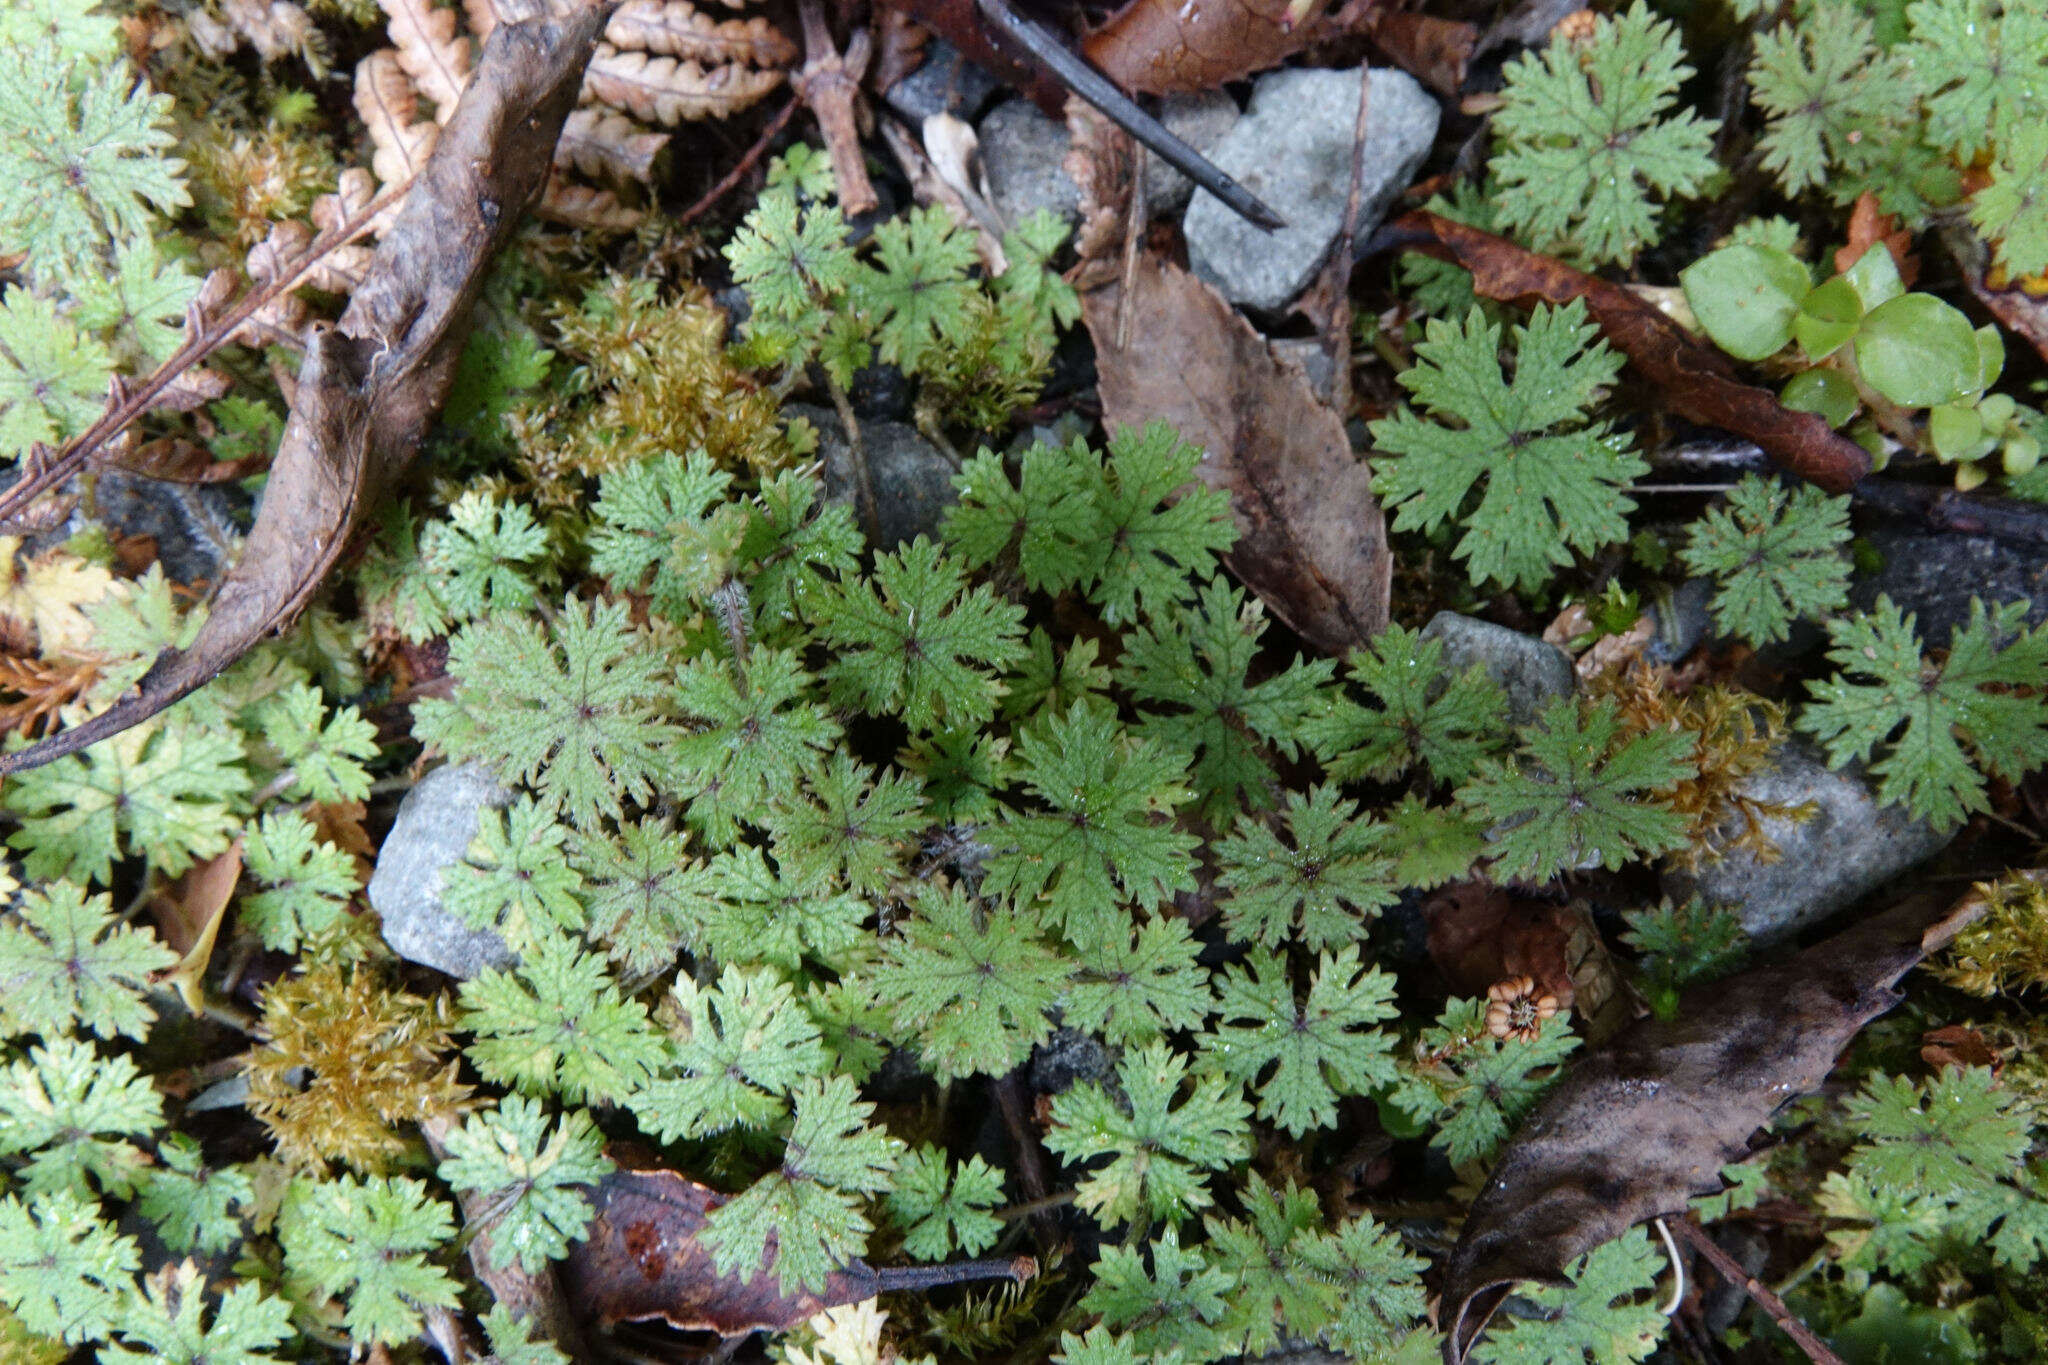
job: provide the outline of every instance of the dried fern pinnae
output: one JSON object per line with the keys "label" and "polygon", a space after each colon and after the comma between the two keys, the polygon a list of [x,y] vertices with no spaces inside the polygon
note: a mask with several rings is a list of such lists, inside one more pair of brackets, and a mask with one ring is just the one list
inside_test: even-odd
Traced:
{"label": "dried fern pinnae", "polygon": [[625,0],[606,28],[605,41],[622,50],[639,50],[686,59],[706,65],[740,65],[766,69],[791,67],[800,56],[794,41],[763,17],[715,20],[685,0]]}
{"label": "dried fern pinnae", "polygon": [[627,116],[596,105],[586,105],[571,112],[556,147],[555,165],[585,176],[617,182],[652,182],[654,162],[668,142],[667,134],[647,131]]}
{"label": "dried fern pinnae", "polygon": [[363,120],[372,144],[372,169],[379,183],[391,187],[409,182],[424,166],[438,135],[438,125],[419,117],[417,90],[394,49],[385,49],[369,54],[355,69],[354,104],[359,117]]}
{"label": "dried fern pinnae", "polygon": [[457,11],[436,6],[429,0],[379,0],[387,18],[386,31],[393,44],[397,60],[418,91],[435,105],[435,122],[445,124],[473,70],[473,56],[469,39],[459,33]]}
{"label": "dried fern pinnae", "polygon": [[733,65],[708,69],[693,61],[639,51],[625,51],[601,43],[586,73],[585,94],[647,123],[668,126],[687,121],[731,116],[757,103],[782,83],[785,74],[779,70],[759,70]]}

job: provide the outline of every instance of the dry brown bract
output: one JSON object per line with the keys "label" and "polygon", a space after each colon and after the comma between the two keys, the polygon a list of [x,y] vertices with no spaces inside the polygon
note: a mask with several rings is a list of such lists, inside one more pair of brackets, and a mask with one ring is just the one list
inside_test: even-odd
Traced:
{"label": "dry brown bract", "polygon": [[1485,1021],[1489,1033],[1496,1038],[1532,1042],[1540,1033],[1543,1022],[1557,1015],[1560,1004],[1554,995],[1540,992],[1533,980],[1524,975],[1497,982],[1489,988]]}

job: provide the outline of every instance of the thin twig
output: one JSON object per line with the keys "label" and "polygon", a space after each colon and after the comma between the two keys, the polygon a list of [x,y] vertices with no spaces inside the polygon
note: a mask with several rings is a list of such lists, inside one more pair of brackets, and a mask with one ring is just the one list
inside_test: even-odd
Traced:
{"label": "thin twig", "polygon": [[1673,1219],[1678,1236],[1699,1253],[1729,1282],[1742,1288],[1773,1320],[1815,1365],[1844,1365],[1842,1359],[1792,1312],[1777,1294],[1745,1270],[1700,1227],[1689,1218]]}
{"label": "thin twig", "polygon": [[75,473],[92,453],[148,411],[156,398],[187,370],[226,344],[240,327],[271,301],[292,289],[319,260],[366,231],[374,219],[409,188],[409,182],[386,191],[357,214],[316,237],[304,252],[270,282],[254,289],[222,319],[193,329],[193,335],[145,380],[134,389],[117,389],[106,411],[88,429],[53,456],[43,447],[34,448],[23,462],[23,476],[0,495],[0,523],[16,517],[28,503]]}
{"label": "thin twig", "polygon": [[1363,162],[1369,128],[1371,79],[1370,66],[1360,66],[1361,85],[1354,121],[1350,183],[1340,232],[1324,268],[1326,274],[1320,283],[1323,296],[1332,299],[1321,344],[1331,371],[1329,399],[1331,407],[1342,416],[1350,411],[1350,389],[1352,307],[1349,291],[1350,274],[1355,265],[1354,246],[1362,209],[1364,169]]}
{"label": "thin twig", "polygon": [[687,224],[706,212],[734,188],[759,160],[791,118],[802,101],[794,97],[787,101],[736,165],[701,197],[678,215],[674,221],[679,225]]}
{"label": "thin twig", "polygon": [[828,372],[825,377],[827,390],[844,430],[848,445],[848,459],[853,472],[857,508],[867,540],[872,547],[880,549],[879,509],[858,421],[846,391]]}
{"label": "thin twig", "polygon": [[853,104],[873,47],[867,29],[858,30],[843,57],[833,43],[822,0],[800,0],[799,9],[806,50],[806,63],[792,81],[799,95],[815,114],[832,163],[841,207],[849,218],[872,210],[878,201],[865,169]]}

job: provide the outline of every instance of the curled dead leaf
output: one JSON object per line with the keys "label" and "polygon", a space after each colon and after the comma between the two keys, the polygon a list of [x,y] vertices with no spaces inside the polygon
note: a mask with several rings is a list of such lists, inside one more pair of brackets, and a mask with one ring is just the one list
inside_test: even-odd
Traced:
{"label": "curled dead leaf", "polygon": [[1790,958],[1689,992],[1672,1020],[1645,1020],[1580,1057],[1513,1136],[1471,1208],[1446,1270],[1443,1294],[1446,1362],[1461,1365],[1492,1314],[1521,1281],[1560,1282],[1569,1262],[1643,1221],[1682,1212],[1691,1197],[1720,1188],[1720,1169],[1747,1154],[1749,1139],[1783,1103],[1818,1088],[1853,1035],[1900,1000],[1897,980],[1983,912],[1984,901],[1974,892],[1952,907],[1931,907],[1924,898],[1904,902]]}
{"label": "curled dead leaf", "polygon": [[[1280,619],[1317,647],[1336,654],[1361,645],[1387,624],[1391,563],[1383,519],[1365,464],[1354,456],[1339,415],[1317,401],[1301,368],[1276,356],[1266,342],[1220,294],[1190,273],[1148,254],[1137,261],[1125,299],[1122,284],[1096,289],[1083,298],[1085,320],[1095,343],[1106,422],[1115,427],[1163,419],[1186,440],[1206,450],[1197,475],[1230,498],[1241,537],[1226,563]],[[1128,344],[1118,345],[1118,310],[1128,309]]]}
{"label": "curled dead leaf", "polygon": [[1280,63],[1305,45],[1328,0],[1133,0],[1086,39],[1082,49],[1091,62],[1124,88],[1149,95],[1209,90]]}

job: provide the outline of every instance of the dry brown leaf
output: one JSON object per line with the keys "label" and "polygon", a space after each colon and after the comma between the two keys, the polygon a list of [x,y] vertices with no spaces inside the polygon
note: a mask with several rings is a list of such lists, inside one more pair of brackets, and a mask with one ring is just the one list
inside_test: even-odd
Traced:
{"label": "dry brown leaf", "polygon": [[[1230,497],[1240,536],[1227,564],[1277,615],[1312,645],[1335,654],[1357,647],[1387,625],[1391,564],[1384,523],[1365,464],[1355,457],[1338,414],[1317,401],[1302,370],[1276,357],[1261,336],[1214,289],[1185,271],[1147,254],[1132,272],[1128,305],[1121,303],[1123,285],[1108,285],[1084,296],[1084,318],[1095,342],[1106,423],[1118,427],[1163,419],[1187,440],[1206,449],[1198,477]],[[1129,345],[1117,346],[1118,307],[1128,306]]]}
{"label": "dry brown leaf", "polygon": [[709,65],[738,64],[759,67],[786,67],[797,61],[798,48],[780,29],[762,17],[715,20],[684,0],[626,0],[614,15],[606,31],[606,41],[619,49],[635,49],[683,58]]}
{"label": "dry brown leaf", "polygon": [[160,937],[171,949],[181,954],[181,960],[156,980],[158,985],[167,985],[178,994],[192,1014],[198,1017],[203,1007],[203,978],[217,941],[220,925],[243,868],[243,839],[239,835],[228,848],[214,858],[194,866],[151,897],[150,909]]}
{"label": "dry brown leaf", "polygon": [[1479,33],[1473,24],[1378,5],[1369,10],[1363,26],[1375,45],[1399,66],[1447,98],[1460,94]]}
{"label": "dry brown leaf", "polygon": [[195,442],[175,437],[165,437],[131,448],[109,448],[102,451],[102,461],[150,478],[176,483],[204,484],[234,481],[261,472],[270,462],[270,452],[263,451],[233,460],[217,460],[209,449]]}
{"label": "dry brown leaf", "polygon": [[[0,704],[0,734],[17,733],[32,737],[49,733],[58,725],[62,708],[78,700],[100,678],[99,666],[95,661],[64,659],[47,660],[0,653],[0,694],[15,694],[13,699]],[[0,621],[0,636],[13,633]]]}
{"label": "dry brown leaf", "polygon": [[692,61],[601,45],[588,70],[585,85],[590,96],[647,123],[669,126],[698,119],[726,117],[754,105],[781,84],[785,74],[779,70],[752,70],[732,65],[708,69]]}
{"label": "dry brown leaf", "polygon": [[556,175],[550,178],[534,211],[540,216],[564,226],[591,231],[625,232],[635,230],[644,219],[644,211],[624,204],[612,191],[567,181]]}
{"label": "dry brown leaf", "polygon": [[596,106],[584,106],[571,113],[555,150],[555,165],[595,178],[603,178],[618,182],[652,182],[654,162],[670,140],[666,133],[648,131],[624,115]]}
{"label": "dry brown leaf", "polygon": [[595,1215],[586,1239],[576,1243],[561,1265],[562,1282],[581,1311],[602,1324],[659,1320],[683,1331],[709,1331],[728,1338],[757,1330],[786,1331],[826,1308],[866,1300],[881,1292],[992,1278],[1026,1279],[1037,1272],[1033,1258],[879,1270],[857,1261],[831,1275],[822,1294],[783,1295],[776,1272],[765,1265],[749,1277],[717,1273],[701,1238],[709,1212],[728,1200],[725,1195],[667,1169],[613,1171],[591,1190]]}
{"label": "dry brown leaf", "polygon": [[1113,280],[1121,270],[1121,257],[1135,168],[1134,140],[1086,101],[1070,96],[1065,107],[1070,140],[1061,168],[1080,189],[1080,224],[1074,241],[1079,262],[1069,277],[1076,288],[1085,292]]}
{"label": "dry brown leaf", "polygon": [[394,186],[406,184],[417,175],[431,153],[440,130],[435,123],[419,119],[417,91],[395,51],[387,49],[369,54],[355,69],[354,105],[367,130],[373,146],[372,169],[381,185]]}
{"label": "dry brown leaf", "polygon": [[1647,1219],[1682,1213],[1693,1196],[1720,1189],[1720,1169],[1746,1155],[1751,1137],[1782,1104],[1821,1085],[1841,1051],[1864,1025],[1899,1002],[1898,979],[1982,913],[1984,901],[1975,892],[1950,908],[1931,907],[1924,898],[1907,901],[1790,958],[1686,993],[1673,1020],[1645,1020],[1578,1059],[1512,1138],[1472,1206],[1446,1270],[1443,1299],[1448,1365],[1460,1365],[1499,1304],[1523,1281],[1559,1283],[1569,1262]]}
{"label": "dry brown leaf", "polygon": [[1084,54],[1109,77],[1130,90],[1154,95],[1209,90],[1278,64],[1305,44],[1328,1],[1324,0],[1133,0],[1084,41]]}
{"label": "dry brown leaf", "polygon": [[472,80],[336,328],[310,337],[266,494],[239,561],[225,577],[205,623],[189,650],[165,650],[131,693],[97,717],[0,759],[0,773],[47,762],[145,720],[207,682],[266,635],[295,618],[321,586],[374,501],[415,456],[421,437],[445,401],[485,274],[545,184],[554,146],[606,14],[595,7],[566,20],[504,26],[487,42]]}
{"label": "dry brown leaf", "polygon": [[387,17],[386,31],[394,46],[398,61],[418,91],[435,105],[437,123],[445,124],[469,78],[473,61],[469,40],[459,33],[457,11],[435,5],[432,0],[377,0]]}
{"label": "dry brown leaf", "polygon": [[2037,296],[2013,281],[2001,288],[1992,283],[1990,254],[1982,239],[1964,225],[1948,225],[1941,230],[1942,241],[1956,262],[1973,294],[2003,326],[2032,345],[2044,360],[2048,360],[2048,298]]}
{"label": "dry brown leaf", "polygon": [[1912,249],[1914,234],[1900,226],[1897,217],[1881,212],[1876,192],[1867,189],[1854,202],[1849,220],[1846,244],[1834,254],[1834,268],[1839,273],[1846,273],[1865,255],[1871,246],[1882,243],[1892,257],[1902,283],[1910,290],[1920,275],[1920,261]]}

